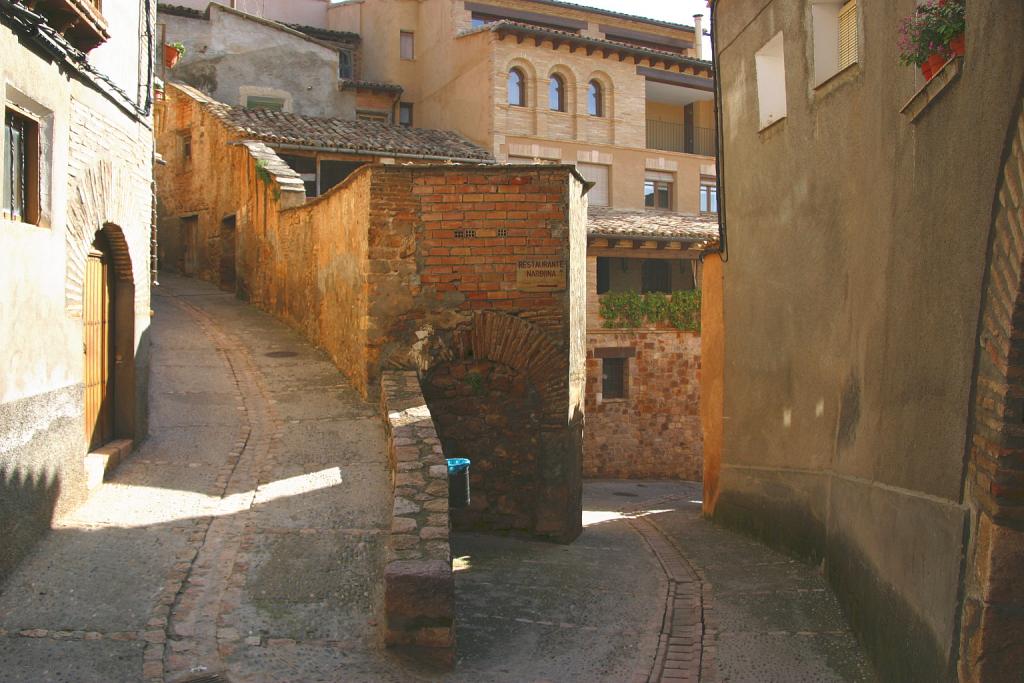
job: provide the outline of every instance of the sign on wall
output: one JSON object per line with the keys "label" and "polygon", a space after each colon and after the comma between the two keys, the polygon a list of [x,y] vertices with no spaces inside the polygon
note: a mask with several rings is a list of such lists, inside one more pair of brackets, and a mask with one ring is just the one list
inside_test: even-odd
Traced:
{"label": "sign on wall", "polygon": [[522,259],[517,262],[517,289],[528,292],[549,291],[561,291],[565,289],[566,283],[565,261],[561,259]]}

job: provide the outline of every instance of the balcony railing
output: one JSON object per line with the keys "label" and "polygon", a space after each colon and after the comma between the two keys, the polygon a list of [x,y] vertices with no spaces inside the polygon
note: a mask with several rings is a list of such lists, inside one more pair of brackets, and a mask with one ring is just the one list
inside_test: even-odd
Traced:
{"label": "balcony railing", "polygon": [[688,127],[683,124],[647,119],[646,126],[647,148],[712,156],[716,153],[716,138],[715,129],[692,126]]}

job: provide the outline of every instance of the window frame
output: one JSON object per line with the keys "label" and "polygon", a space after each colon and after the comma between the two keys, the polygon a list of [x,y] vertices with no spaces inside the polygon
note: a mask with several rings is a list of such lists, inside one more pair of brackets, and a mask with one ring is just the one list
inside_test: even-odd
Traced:
{"label": "window frame", "polygon": [[[277,111],[284,112],[287,104],[285,98],[276,96],[260,95],[246,95],[245,109],[261,109],[271,111]],[[266,106],[262,106],[271,101],[280,102],[280,107]],[[257,101],[257,106],[252,105],[253,100]]]}
{"label": "window frame", "polygon": [[[507,77],[507,98],[509,106],[524,107],[528,107],[527,86],[527,79],[524,71],[519,67],[513,67],[509,69]],[[518,83],[515,85],[518,95],[519,102],[513,102],[512,94],[514,85],[513,87],[512,78],[514,74],[518,79]]]}
{"label": "window frame", "polygon": [[[860,59],[860,10],[857,0],[813,0],[809,7],[810,29],[813,61],[811,67],[814,88],[820,87],[845,70],[859,63]],[[853,12],[851,61],[844,61],[844,13]]]}
{"label": "window frame", "polygon": [[[657,210],[673,210],[674,200],[674,182],[670,181],[650,178],[645,178],[644,183],[644,205],[646,209]],[[658,203],[659,190],[664,190],[667,197],[667,206],[659,206]],[[647,191],[648,184],[653,186],[653,191],[649,196]],[[654,197],[652,205],[647,203],[647,196]]]}
{"label": "window frame", "polygon": [[[552,73],[549,77],[549,87],[548,91],[549,97],[549,111],[564,113],[567,111],[567,90],[565,77],[558,73]],[[552,106],[552,98],[557,99],[556,106]]]}
{"label": "window frame", "polygon": [[[414,120],[413,116],[414,112],[413,103],[407,102],[399,102],[399,125],[409,128],[414,127]],[[408,121],[403,120],[407,111],[408,115]]]}
{"label": "window frame", "polygon": [[[601,395],[602,401],[617,400],[626,400],[629,396],[628,385],[629,357],[617,355],[601,358]],[[611,384],[616,385],[617,392],[613,391],[609,396],[609,369],[617,367],[618,380]]]}
{"label": "window frame", "polygon": [[[700,213],[711,214],[718,214],[717,181],[702,178],[700,182],[699,195],[699,209]],[[710,209],[712,197],[714,200],[714,209]],[[708,197],[707,208],[705,208],[705,197]]]}
{"label": "window frame", "polygon": [[[405,61],[415,61],[415,32],[412,31],[400,30],[400,48],[399,52],[400,60]],[[408,56],[406,53],[406,40],[408,37]]]}
{"label": "window frame", "polygon": [[[0,176],[0,191],[3,195],[3,201],[0,205],[0,214],[6,220],[39,226],[41,216],[40,177],[40,121],[19,108],[7,106],[5,110],[4,132],[2,142],[4,149],[4,160],[2,172]],[[20,187],[18,193],[19,205],[15,212],[15,180],[8,162],[13,166],[15,160],[13,154],[8,158],[8,151],[13,152],[14,141],[8,136],[11,125],[8,121],[19,123],[19,171]]]}
{"label": "window frame", "polygon": [[391,114],[384,110],[358,109],[356,111],[356,120],[367,121],[372,121],[382,123],[391,123]]}
{"label": "window frame", "polygon": [[342,80],[350,80],[355,78],[355,63],[353,51],[348,49],[339,49],[339,60],[338,77]]}
{"label": "window frame", "polygon": [[590,117],[603,118],[605,109],[604,104],[604,87],[598,80],[593,79],[588,82],[588,93],[587,112]]}

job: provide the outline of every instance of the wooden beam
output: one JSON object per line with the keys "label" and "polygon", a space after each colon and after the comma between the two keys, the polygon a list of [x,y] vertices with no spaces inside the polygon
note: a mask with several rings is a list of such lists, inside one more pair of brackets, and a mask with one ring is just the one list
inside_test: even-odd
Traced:
{"label": "wooden beam", "polygon": [[694,260],[700,256],[701,251],[688,249],[642,250],[636,250],[625,248],[588,248],[587,255],[593,257],[626,258],[643,258],[677,260]]}

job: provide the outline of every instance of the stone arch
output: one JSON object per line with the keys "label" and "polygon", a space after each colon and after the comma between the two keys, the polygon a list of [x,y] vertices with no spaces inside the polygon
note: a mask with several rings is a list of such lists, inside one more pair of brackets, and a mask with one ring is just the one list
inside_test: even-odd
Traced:
{"label": "stone arch", "polygon": [[1024,247],[1024,126],[1024,99],[1020,100],[1010,128],[994,205],[986,279],[983,293],[964,489],[964,500],[971,512],[971,525],[962,593],[963,601],[960,628],[959,680],[964,681],[1011,680],[1024,668],[1024,653],[1015,640],[1024,629],[1024,592],[1019,579],[1024,563],[1024,436],[1020,426],[1024,418]]}
{"label": "stone arch", "polygon": [[65,309],[68,317],[81,317],[86,258],[96,234],[108,226],[113,226],[108,234],[114,254],[119,279],[132,280],[136,293],[141,294],[147,270],[135,271],[141,263],[146,245],[130,245],[127,237],[120,226],[133,226],[147,220],[150,213],[149,196],[141,197],[137,190],[142,179],[125,169],[104,160],[85,170],[69,192],[66,225],[66,245],[67,249],[66,268]]}
{"label": "stone arch", "polygon": [[567,419],[568,403],[567,376],[568,372],[567,355],[536,325],[519,317],[495,311],[480,311],[475,313],[469,322],[454,331],[450,340],[437,345],[427,364],[431,366],[444,361],[453,361],[475,358],[501,364],[523,373],[538,391],[543,405],[545,425],[563,429]]}
{"label": "stone arch", "polygon": [[560,347],[537,325],[526,319],[495,311],[480,311],[451,331],[435,334],[423,358],[421,377],[423,391],[447,456],[467,456],[476,464],[470,468],[471,481],[480,494],[467,510],[453,511],[452,519],[458,528],[481,530],[516,530],[567,541],[579,534],[578,490],[581,471],[578,435],[574,433],[569,412],[568,350]]}

